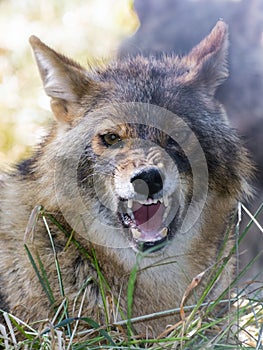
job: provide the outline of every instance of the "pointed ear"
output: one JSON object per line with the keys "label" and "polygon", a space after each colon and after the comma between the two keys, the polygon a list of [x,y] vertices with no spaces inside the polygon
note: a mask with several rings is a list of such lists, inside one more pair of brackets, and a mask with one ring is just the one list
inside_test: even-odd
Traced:
{"label": "pointed ear", "polygon": [[58,53],[43,43],[36,36],[31,36],[29,40],[34,52],[37,63],[43,83],[46,93],[51,99],[51,108],[57,120],[64,123],[68,123],[81,116],[80,100],[84,93],[88,93],[92,88],[93,81],[89,78],[86,70],[77,63]]}
{"label": "pointed ear", "polygon": [[228,50],[228,26],[220,19],[209,35],[205,38],[196,46],[192,50],[183,60],[189,68],[188,74],[185,78],[186,83],[188,81],[192,86],[196,84],[196,88],[205,88],[207,95],[214,95],[216,89],[228,76],[227,58]]}

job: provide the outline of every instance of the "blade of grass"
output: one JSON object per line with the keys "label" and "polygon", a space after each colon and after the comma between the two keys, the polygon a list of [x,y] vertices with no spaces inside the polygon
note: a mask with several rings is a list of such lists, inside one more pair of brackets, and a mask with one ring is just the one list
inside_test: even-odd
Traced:
{"label": "blade of grass", "polygon": [[0,331],[2,335],[2,337],[4,341],[4,348],[7,350],[9,350],[10,349],[9,344],[8,338],[9,339],[8,335],[6,331],[6,329],[4,325],[0,324]]}
{"label": "blade of grass", "polygon": [[12,315],[8,313],[7,314],[9,319],[16,329],[16,334],[18,330],[20,332],[20,336],[23,335],[26,339],[31,340],[36,336],[36,333],[33,333],[33,335],[25,331],[25,329],[19,324],[21,323],[32,331],[33,329],[24,323],[17,319]]}
{"label": "blade of grass", "polygon": [[74,300],[73,308],[73,312],[74,314],[75,310],[78,298],[80,297],[82,293],[85,293],[87,286],[94,281],[94,278],[91,276],[89,276],[84,282],[80,288],[80,290],[79,290],[77,295]]}
{"label": "blade of grass", "polygon": [[[173,308],[175,309],[171,309],[158,312],[141,316],[131,318],[130,320],[133,324],[134,323],[142,322],[158,318],[163,317],[171,316],[175,314],[179,314],[181,309],[179,308]],[[219,304],[224,304],[237,301],[237,299],[236,298],[232,298],[230,299],[221,300],[220,299]],[[129,320],[127,318],[126,320],[122,320],[114,323],[113,325],[116,326],[120,326],[125,325],[127,324]],[[185,311],[189,311],[193,310],[196,306],[197,305],[188,305],[183,307]],[[216,303],[212,301],[213,302],[205,302],[201,304],[201,307],[206,307],[212,304]]]}
{"label": "blade of grass", "polygon": [[258,221],[257,222],[256,216],[252,215],[250,211],[242,204],[241,205],[242,208],[245,212],[250,218],[253,222],[259,229],[262,234],[263,232],[263,228]]}
{"label": "blade of grass", "polygon": [[105,280],[101,272],[98,261],[97,262],[96,254],[94,249],[92,249],[93,260],[94,264],[98,277],[98,281],[100,292],[102,299],[105,315],[106,320],[106,324],[109,324],[109,317],[107,307],[106,295],[105,288],[107,289],[107,284],[105,284]]}
{"label": "blade of grass", "polygon": [[56,266],[57,274],[60,290],[61,296],[64,297],[65,297],[64,288],[62,278],[61,271],[55,247],[53,239],[47,222],[45,216],[43,212],[42,214],[42,218],[48,234],[50,241],[53,253],[55,265]]}
{"label": "blade of grass", "polygon": [[6,312],[4,312],[3,315],[4,318],[7,326],[13,343],[16,348],[17,346],[17,342],[14,330],[12,326],[12,324],[8,313]]}
{"label": "blade of grass", "polygon": [[[57,254],[52,236],[44,213],[42,210],[42,218],[48,234],[50,241],[53,253],[55,265],[56,267],[57,275],[60,291],[62,297],[65,298],[65,294],[64,289],[62,277],[60,266],[57,256]],[[67,304],[64,304],[64,313],[66,318],[68,318],[69,317],[67,308]],[[68,334],[71,335],[71,330],[69,325],[68,328]]]}
{"label": "blade of grass", "polygon": [[[67,326],[67,325],[71,324],[76,321],[82,321],[86,323],[90,326],[95,330],[108,341],[111,346],[117,346],[116,344],[108,333],[108,332],[103,329],[99,324],[90,318],[86,317],[75,317],[73,318],[69,318],[62,321],[54,326],[54,329]],[[46,329],[43,333],[42,331],[42,335],[46,334],[51,331],[49,330],[51,329]]]}
{"label": "blade of grass", "polygon": [[140,256],[137,256],[137,260],[131,271],[128,282],[127,295],[127,317],[128,323],[127,321],[128,340],[128,344],[130,340],[133,333],[132,330],[132,322],[131,324],[132,313],[133,301],[135,286],[138,268],[139,263],[140,259]]}
{"label": "blade of grass", "polygon": [[85,257],[89,259],[91,263],[93,263],[93,259],[92,257],[82,245],[81,243],[74,238],[74,236],[73,232],[69,233],[55,218],[52,214],[49,213],[44,211],[45,214],[50,220],[59,230],[65,234],[65,235],[75,246]]}
{"label": "blade of grass", "polygon": [[54,305],[53,304],[55,300],[53,295],[52,292],[50,293],[51,290],[48,282],[41,274],[33,257],[26,243],[24,246],[25,249],[31,264],[43,289],[49,301],[50,305]]}
{"label": "blade of grass", "polygon": [[[141,260],[159,248],[159,246],[158,247],[154,247],[150,249],[143,253],[138,253],[136,257],[136,261],[130,273],[127,290],[127,324],[128,342],[129,342],[133,333],[132,328],[131,317],[132,319],[132,310],[134,297],[134,293],[137,275],[138,271],[139,271],[139,267]],[[164,244],[159,245],[163,246]]]}
{"label": "blade of grass", "polygon": [[262,341],[263,337],[263,323],[260,328],[260,330],[257,341],[257,345],[255,349],[255,350],[259,350],[262,349],[262,345],[263,339]]}
{"label": "blade of grass", "polygon": [[[77,320],[71,335],[70,338],[69,343],[67,349],[68,350],[70,350],[71,346],[73,342],[74,337],[76,333],[79,322],[78,320]],[[82,311],[84,303],[84,301],[86,297],[87,289],[85,288],[82,298],[78,313],[78,316],[76,317],[80,318],[81,316]]]}
{"label": "blade of grass", "polygon": [[[65,316],[67,319],[67,315],[65,313],[65,310],[67,310],[67,306],[68,302],[67,298],[65,297],[57,308],[56,312],[52,319],[51,324],[55,324],[55,322],[61,322]],[[64,310],[63,313],[62,310],[63,310]],[[56,320],[59,319],[59,321]],[[61,315],[61,311],[62,313]]]}
{"label": "blade of grass", "polygon": [[38,264],[40,268],[42,278],[48,293],[50,297],[50,305],[53,305],[55,302],[55,298],[52,291],[44,266],[42,261],[37,251],[36,252],[36,256]]}
{"label": "blade of grass", "polygon": [[263,203],[262,203],[257,210],[253,216],[252,214],[253,218],[253,219],[251,219],[248,223],[246,227],[243,231],[241,235],[239,236],[238,243],[240,243],[247,234],[249,230],[253,224],[254,223],[254,218],[257,219],[257,218],[262,211],[263,209]]}

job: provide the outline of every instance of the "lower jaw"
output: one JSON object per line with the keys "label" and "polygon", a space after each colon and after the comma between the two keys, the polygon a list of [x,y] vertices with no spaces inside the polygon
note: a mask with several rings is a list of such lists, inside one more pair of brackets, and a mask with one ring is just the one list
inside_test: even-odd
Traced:
{"label": "lower jaw", "polygon": [[135,251],[143,253],[147,253],[151,254],[155,253],[160,252],[164,249],[167,244],[168,240],[168,236],[163,238],[156,241],[141,241],[134,239],[132,239],[132,247]]}

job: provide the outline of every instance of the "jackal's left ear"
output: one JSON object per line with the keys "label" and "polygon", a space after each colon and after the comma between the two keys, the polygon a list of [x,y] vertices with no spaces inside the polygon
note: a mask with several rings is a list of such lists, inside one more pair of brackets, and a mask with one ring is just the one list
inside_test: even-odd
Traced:
{"label": "jackal's left ear", "polygon": [[209,35],[205,38],[196,46],[192,50],[187,56],[183,57],[183,60],[189,68],[189,72],[185,78],[185,81],[198,89],[205,89],[205,93],[209,95],[214,95],[216,89],[228,76],[227,58],[228,50],[228,26],[220,19]]}
{"label": "jackal's left ear", "polygon": [[87,71],[77,63],[58,53],[43,43],[36,36],[31,36],[29,40],[33,49],[43,83],[47,95],[51,97],[51,108],[57,120],[64,123],[70,123],[83,114],[79,103],[83,94],[90,94],[96,84],[88,75]]}

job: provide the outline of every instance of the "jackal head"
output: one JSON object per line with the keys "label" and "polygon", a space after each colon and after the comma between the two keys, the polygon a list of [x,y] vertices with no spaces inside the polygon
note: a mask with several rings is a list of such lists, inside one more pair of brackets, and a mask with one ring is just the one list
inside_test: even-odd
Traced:
{"label": "jackal head", "polygon": [[[101,121],[91,136],[91,142],[87,149],[89,159],[94,158],[93,167],[93,187],[100,202],[104,207],[104,218],[108,216],[105,212],[106,208],[115,213],[122,227],[126,232],[132,246],[135,250],[146,250],[150,248],[161,248],[175,233],[183,216],[181,211],[186,210],[191,201],[189,194],[193,194],[192,171],[196,171],[197,159],[203,164],[202,170],[197,172],[203,174],[199,189],[204,185],[200,199],[207,191],[207,170],[205,158],[199,143],[187,125],[180,119],[162,108],[136,102],[138,103],[126,103],[115,105],[115,111],[105,108],[100,111],[102,118],[97,115],[95,119]],[[80,183],[87,189],[90,185],[86,170],[92,166],[87,166],[85,154],[81,159],[78,166]],[[192,151],[197,155],[190,166],[190,151],[185,142],[190,142]]]}
{"label": "jackal head", "polygon": [[[244,154],[237,138],[228,125],[224,111],[214,97],[215,90],[227,77],[226,59],[227,43],[227,26],[220,20],[211,33],[186,56],[181,58],[177,56],[154,58],[137,57],[117,60],[106,67],[88,71],[78,64],[53,50],[44,44],[34,36],[30,39],[47,95],[51,97],[51,108],[57,120],[56,130],[50,137],[52,146],[48,160],[52,159],[52,154],[55,144],[61,156],[59,162],[65,173],[74,174],[78,185],[72,188],[73,177],[64,183],[64,202],[70,201],[76,191],[80,193],[89,211],[92,209],[100,220],[114,226],[127,237],[132,247],[136,250],[160,249],[180,231],[188,231],[201,214],[208,193],[234,198],[246,191],[244,179],[248,171]],[[73,204],[72,211],[78,211],[78,205]]]}

